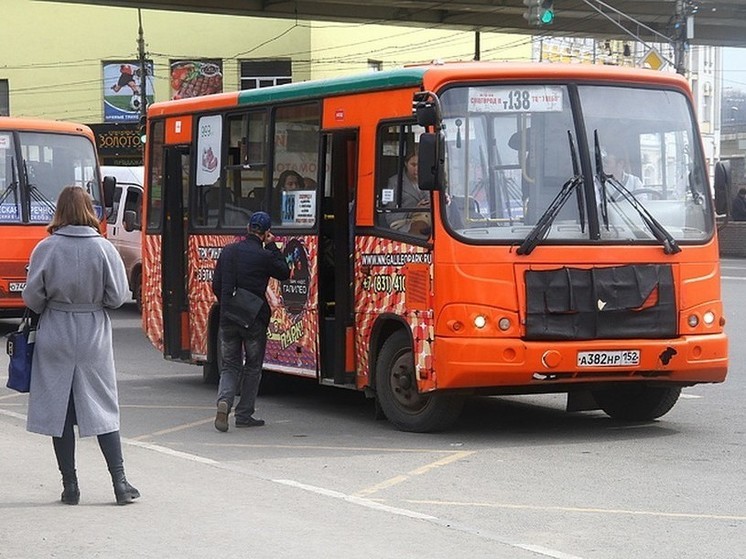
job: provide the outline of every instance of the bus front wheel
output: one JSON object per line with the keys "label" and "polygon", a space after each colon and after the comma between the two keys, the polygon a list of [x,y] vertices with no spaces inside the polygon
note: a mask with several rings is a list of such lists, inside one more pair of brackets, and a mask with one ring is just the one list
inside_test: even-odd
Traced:
{"label": "bus front wheel", "polygon": [[642,384],[634,384],[593,391],[593,396],[601,409],[612,418],[629,421],[650,421],[658,418],[670,411],[677,401],[681,391],[681,387],[650,386]]}
{"label": "bus front wheel", "polygon": [[417,389],[413,354],[409,338],[406,332],[400,330],[389,337],[382,346],[376,365],[376,391],[378,400],[383,411],[389,421],[400,430],[411,432],[431,432],[444,430],[453,424],[460,414],[463,406],[463,397],[457,395],[441,393],[420,394]]}

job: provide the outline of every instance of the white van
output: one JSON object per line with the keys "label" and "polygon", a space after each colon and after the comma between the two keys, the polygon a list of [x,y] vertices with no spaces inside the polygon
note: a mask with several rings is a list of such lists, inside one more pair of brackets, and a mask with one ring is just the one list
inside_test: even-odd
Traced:
{"label": "white van", "polygon": [[141,288],[142,279],[141,272],[141,243],[143,187],[143,166],[128,167],[118,166],[101,166],[102,176],[113,176],[116,180],[116,184],[113,207],[112,211],[107,220],[108,237],[117,249],[123,260],[127,271],[130,289],[139,309],[142,309]]}

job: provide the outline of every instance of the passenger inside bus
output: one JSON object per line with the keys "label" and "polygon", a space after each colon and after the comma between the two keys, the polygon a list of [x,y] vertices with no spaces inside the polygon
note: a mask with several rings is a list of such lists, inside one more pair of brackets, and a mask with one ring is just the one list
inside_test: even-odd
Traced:
{"label": "passenger inside bus", "polygon": [[284,205],[288,203],[287,197],[283,193],[307,189],[302,176],[297,172],[289,169],[284,171],[279,175],[275,189],[273,201],[273,210],[272,215],[273,219],[280,223],[293,220],[290,213]]}
{"label": "passenger inside bus", "polygon": [[[422,211],[394,211],[384,214],[385,222],[391,229],[421,235],[428,235],[431,228],[430,203],[429,194],[425,191],[420,190],[418,183],[418,157],[416,152],[409,152],[404,159],[404,168],[401,174],[401,187],[399,205],[396,204],[396,198],[384,205],[385,208],[394,209],[402,208],[409,209],[422,208]],[[388,178],[387,189],[392,192],[397,192],[398,188],[399,175],[398,173]]]}

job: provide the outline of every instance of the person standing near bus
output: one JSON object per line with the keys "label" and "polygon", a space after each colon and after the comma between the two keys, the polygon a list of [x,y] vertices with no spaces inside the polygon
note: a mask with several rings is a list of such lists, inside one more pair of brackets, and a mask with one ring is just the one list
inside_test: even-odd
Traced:
{"label": "person standing near bus", "polygon": [[217,431],[228,432],[228,417],[233,406],[239,382],[241,395],[235,410],[235,424],[237,428],[263,426],[266,421],[254,417],[256,396],[258,391],[267,340],[267,333],[270,317],[270,308],[265,296],[270,277],[283,281],[289,278],[290,272],[288,264],[274,241],[274,235],[270,232],[271,218],[266,212],[259,211],[252,214],[248,226],[248,236],[243,240],[227,245],[222,251],[215,268],[212,285],[213,291],[221,305],[226,302],[236,287],[248,290],[264,301],[253,324],[246,328],[232,321],[221,311],[219,336],[222,363],[217,400],[217,412],[214,424]]}
{"label": "person standing near bus", "polygon": [[126,504],[140,497],[140,492],[128,482],[125,476],[120,436],[120,417],[113,351],[111,322],[106,309],[120,307],[130,296],[125,267],[113,244],[101,236],[98,221],[89,195],[79,186],[67,186],[60,193],[54,215],[47,228],[51,236],[41,241],[31,253],[26,286],[22,294],[25,304],[40,317],[37,330],[28,407],[27,431],[51,436],[63,486],[61,502],[77,506],[80,495],[75,463],[75,439],[73,425],[77,424],[79,437],[96,435],[112,479],[117,504]]}

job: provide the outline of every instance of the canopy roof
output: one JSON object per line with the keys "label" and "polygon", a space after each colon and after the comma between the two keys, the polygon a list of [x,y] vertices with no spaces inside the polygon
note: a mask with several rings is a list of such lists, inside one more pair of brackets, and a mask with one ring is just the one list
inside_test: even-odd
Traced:
{"label": "canopy roof", "polygon": [[615,0],[554,0],[555,19],[553,24],[539,28],[530,27],[522,16],[526,9],[521,0],[455,0],[445,1],[423,0],[342,0],[52,0],[62,2],[137,8],[295,19],[419,26],[496,32],[623,39],[635,36],[647,42],[662,42],[687,32],[681,24],[690,13],[695,20],[691,44],[719,46],[746,46],[746,2],[742,0]]}

